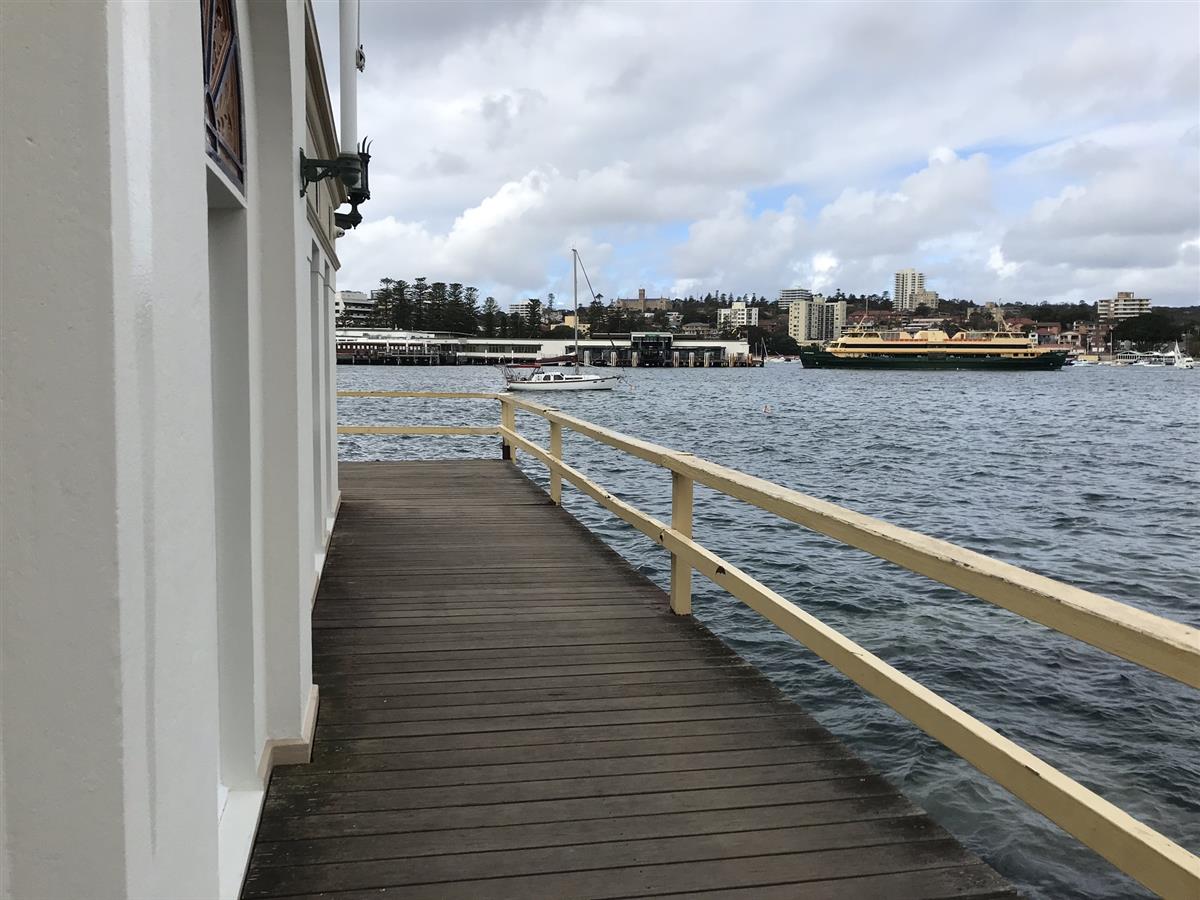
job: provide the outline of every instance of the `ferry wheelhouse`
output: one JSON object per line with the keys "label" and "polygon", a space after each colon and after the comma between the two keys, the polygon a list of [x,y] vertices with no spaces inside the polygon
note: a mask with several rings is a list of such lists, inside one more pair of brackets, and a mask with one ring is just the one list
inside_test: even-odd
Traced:
{"label": "ferry wheelhouse", "polygon": [[1066,361],[1069,350],[1057,348],[1041,348],[1029,336],[1016,332],[999,331],[979,332],[959,332],[951,336],[937,329],[919,331],[914,334],[898,331],[856,329],[845,333],[822,349],[801,349],[800,356],[803,365],[808,368],[1011,369],[1060,369]]}

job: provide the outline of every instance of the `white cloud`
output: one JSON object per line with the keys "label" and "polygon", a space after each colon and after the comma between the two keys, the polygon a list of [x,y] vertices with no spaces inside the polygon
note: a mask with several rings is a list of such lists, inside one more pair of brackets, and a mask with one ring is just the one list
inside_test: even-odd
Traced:
{"label": "white cloud", "polygon": [[[887,289],[896,266],[919,265],[944,294],[985,298],[997,294],[1094,299],[1122,286],[1168,302],[1198,302],[1196,253],[1179,248],[1200,233],[1200,62],[1196,40],[1200,11],[1194,4],[1029,5],[530,3],[364,3],[362,35],[369,67],[360,81],[360,124],[375,140],[368,222],[339,242],[343,286],[368,287],[383,275],[469,280],[506,302],[529,291],[564,290],[570,241],[611,256],[595,262],[607,295],[648,287],[769,293],[796,282],[861,291]],[[317,2],[325,52],[336,54],[336,4]]]}

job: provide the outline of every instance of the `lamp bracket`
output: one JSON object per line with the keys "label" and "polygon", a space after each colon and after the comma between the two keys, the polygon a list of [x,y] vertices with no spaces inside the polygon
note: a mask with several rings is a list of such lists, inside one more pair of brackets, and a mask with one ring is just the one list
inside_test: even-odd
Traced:
{"label": "lamp bracket", "polygon": [[355,154],[345,154],[335,159],[308,158],[301,147],[300,151],[300,171],[301,181],[300,196],[305,196],[308,186],[330,177],[338,177],[349,190],[355,188],[361,179],[363,166],[360,157]]}

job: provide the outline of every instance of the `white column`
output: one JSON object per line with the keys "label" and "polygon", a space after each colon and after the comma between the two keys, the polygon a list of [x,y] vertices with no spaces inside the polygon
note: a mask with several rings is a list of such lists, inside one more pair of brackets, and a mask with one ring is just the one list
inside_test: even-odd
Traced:
{"label": "white column", "polygon": [[356,63],[358,44],[358,23],[359,5],[358,0],[339,0],[340,76],[339,82],[341,131],[340,140],[342,154],[357,154],[357,72]]}
{"label": "white column", "polygon": [[217,702],[213,448],[199,17],[193,4],[0,3],[0,82],[6,119],[0,138],[0,242],[5,256],[0,271],[0,383],[6,422],[0,432],[4,623],[0,629],[1,841],[6,897],[215,896],[217,889]]}

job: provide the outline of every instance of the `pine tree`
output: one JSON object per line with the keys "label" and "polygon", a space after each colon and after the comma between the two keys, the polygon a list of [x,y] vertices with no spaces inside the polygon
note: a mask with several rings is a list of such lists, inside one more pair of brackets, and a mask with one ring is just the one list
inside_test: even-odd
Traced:
{"label": "pine tree", "polygon": [[[504,318],[499,315],[498,307],[494,297],[488,296],[483,305],[482,317],[483,333],[485,337],[494,337],[497,333],[498,319]],[[501,336],[505,336],[507,329],[502,321],[499,324],[502,329]]]}
{"label": "pine tree", "polygon": [[392,323],[393,289],[396,282],[389,277],[383,277],[380,282],[380,288],[374,292],[375,299],[370,318],[370,326],[374,328],[389,329],[393,327]]}
{"label": "pine tree", "polygon": [[593,330],[600,331],[604,326],[605,312],[605,308],[601,300],[597,296],[586,309],[586,317]]}
{"label": "pine tree", "polygon": [[393,284],[391,291],[390,327],[395,330],[407,330],[411,313],[408,296],[410,289],[409,283],[403,280],[396,280]]}
{"label": "pine tree", "polygon": [[528,323],[529,332],[531,336],[536,336],[540,333],[542,324],[541,317],[542,305],[540,299],[536,298],[529,298]]}
{"label": "pine tree", "polygon": [[469,285],[465,290],[463,300],[463,315],[462,330],[472,335],[478,334],[479,326],[478,289]]}
{"label": "pine tree", "polygon": [[433,331],[447,331],[447,305],[446,284],[442,282],[436,282],[431,285],[426,313],[427,320],[426,329]]}
{"label": "pine tree", "polygon": [[422,276],[415,279],[409,293],[409,329],[420,331],[426,328],[426,309],[428,301],[429,286],[426,277]]}
{"label": "pine tree", "polygon": [[466,322],[464,292],[464,286],[460,283],[451,283],[447,286],[446,296],[445,329],[455,333],[466,333]]}

